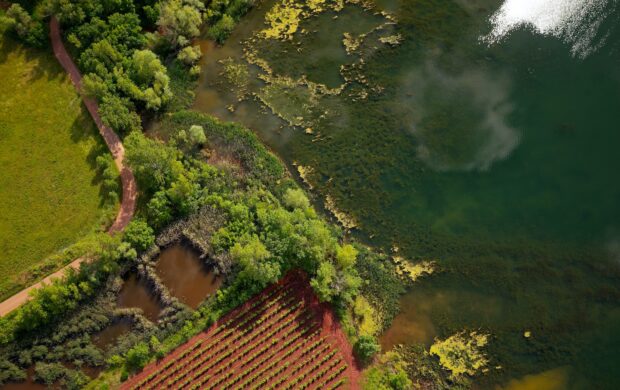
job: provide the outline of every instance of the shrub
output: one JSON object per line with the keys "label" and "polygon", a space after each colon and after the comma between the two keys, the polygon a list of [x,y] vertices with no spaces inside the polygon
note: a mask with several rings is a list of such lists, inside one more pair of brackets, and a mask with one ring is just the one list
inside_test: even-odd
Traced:
{"label": "shrub", "polygon": [[355,344],[354,347],[354,351],[357,357],[363,364],[367,364],[371,362],[374,357],[381,349],[375,337],[366,335],[367,336],[361,336]]}
{"label": "shrub", "polygon": [[144,221],[140,219],[133,219],[125,229],[124,240],[129,243],[138,251],[144,251],[153,245],[155,241],[155,237],[153,229]]}
{"label": "shrub", "polygon": [[189,130],[188,133],[188,139],[191,144],[192,145],[196,145],[196,146],[205,144],[207,140],[203,127],[199,125],[192,125]]}
{"label": "shrub", "polygon": [[199,46],[188,46],[181,50],[177,55],[177,59],[186,65],[190,66],[195,64],[200,58],[202,54]]}
{"label": "shrub", "polygon": [[40,362],[35,365],[35,379],[44,383],[49,386],[56,382],[60,379],[64,377],[66,368],[62,364],[58,363],[46,363]]}
{"label": "shrub", "polygon": [[289,188],[284,195],[283,201],[286,206],[291,209],[299,209],[304,210],[310,207],[310,203],[303,190],[299,189]]}
{"label": "shrub", "polygon": [[126,355],[126,365],[130,370],[135,371],[142,369],[148,361],[150,357],[148,343],[140,342],[128,351]]}
{"label": "shrub", "polygon": [[235,26],[235,22],[231,16],[224,14],[221,19],[208,29],[208,34],[209,38],[214,39],[217,43],[222,44],[226,40],[234,28]]}
{"label": "shrub", "polygon": [[26,375],[24,371],[23,371],[18,367],[16,365],[5,359],[0,359],[0,385],[1,385],[10,381],[18,381],[26,379]]}

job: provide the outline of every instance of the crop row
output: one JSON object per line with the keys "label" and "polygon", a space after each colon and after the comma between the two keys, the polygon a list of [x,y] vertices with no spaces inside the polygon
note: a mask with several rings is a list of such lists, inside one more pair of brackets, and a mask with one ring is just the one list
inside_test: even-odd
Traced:
{"label": "crop row", "polygon": [[[328,350],[315,357],[311,357],[302,361],[295,366],[292,371],[288,373],[288,377],[294,379],[286,384],[285,387],[287,389],[293,388],[297,388],[297,383],[304,380],[306,377],[319,367],[328,361],[337,354],[335,350]],[[320,360],[316,359],[320,357]]]}
{"label": "crop row", "polygon": [[[296,324],[291,329],[286,329],[287,327],[291,327],[291,321],[286,321],[279,325],[268,333],[253,341],[253,343],[243,351],[236,349],[230,351],[242,357],[242,359],[248,359],[251,361],[264,354],[264,352],[271,348],[278,343],[280,339],[296,331],[305,324],[303,322]],[[209,363],[209,367],[216,364],[221,363],[229,356],[228,352],[224,358],[218,358],[215,362]],[[242,373],[245,377],[251,373],[248,369]],[[262,344],[263,346],[249,355],[249,358],[245,358],[250,352],[261,346]],[[236,362],[236,358],[232,362],[233,366]],[[223,363],[220,367],[226,367]],[[196,374],[191,376],[196,377]],[[215,383],[219,383],[219,379],[218,381]]]}
{"label": "crop row", "polygon": [[[236,350],[228,352],[234,352],[238,355],[243,357],[244,356],[251,351],[264,344],[264,346],[250,355],[250,361],[260,356],[268,349],[279,342],[279,338],[274,337],[290,324],[290,322],[279,326],[257,340],[256,340],[244,351],[238,351]],[[226,369],[229,368],[230,364],[227,365],[223,363],[225,359],[221,359],[217,358],[218,363],[222,363],[214,374],[214,376]],[[214,385],[220,383],[220,377],[218,380],[214,382]],[[212,362],[208,364],[212,367]],[[230,356],[227,352],[226,357]],[[231,361],[234,365],[235,360]],[[297,328],[300,325],[296,325]]]}
{"label": "crop row", "polygon": [[215,323],[212,327],[194,338],[176,351],[161,364],[153,364],[140,376],[134,380],[135,385],[127,384],[126,388],[235,389],[335,389],[347,382],[347,365],[336,346],[335,340],[322,325],[323,315],[319,315],[309,300],[316,301],[304,276],[297,273],[292,273],[280,282],[271,286]]}
{"label": "crop row", "polygon": [[323,376],[333,369],[335,369],[336,375],[340,374],[346,369],[346,365],[342,365],[338,366],[342,361],[338,357],[338,359],[331,360],[328,364],[323,366],[321,370],[308,377],[306,381],[302,382],[298,389],[302,390],[305,389],[319,381]]}
{"label": "crop row", "polygon": [[[240,389],[244,388],[256,378],[261,375],[266,371],[272,368],[273,364],[279,363],[288,358],[289,356],[298,351],[301,346],[308,342],[319,334],[319,330],[315,330],[305,339],[300,338],[309,331],[299,332],[292,338],[285,340],[287,341],[277,348],[272,349],[272,351],[266,354],[261,356],[261,360],[257,361],[245,370],[254,374],[236,387],[236,389]],[[242,366],[244,366],[252,361],[243,362]],[[230,382],[227,387],[234,384],[234,382]],[[286,349],[286,351],[281,356],[280,353]],[[277,359],[271,361],[275,356]],[[292,343],[293,345],[289,347]]]}
{"label": "crop row", "polygon": [[[211,346],[215,343],[215,340],[206,345],[196,353],[190,361],[194,362],[191,366],[182,371],[169,385],[174,384],[202,364],[209,363],[209,367],[213,366],[226,358],[241,347],[245,346],[252,338],[247,337],[241,344],[235,343],[241,338],[248,335],[248,333],[243,333],[238,335],[215,350],[211,350]],[[283,318],[290,314],[291,310],[296,310],[300,304],[298,303],[287,309],[280,312],[269,322],[249,333],[260,333],[266,331]],[[157,381],[152,384],[155,386],[164,381],[172,375],[183,369],[185,365],[181,364],[177,364],[174,369],[167,372],[160,376]],[[216,360],[211,361],[212,357]]]}
{"label": "crop row", "polygon": [[[288,292],[291,292],[294,286],[290,285],[278,285],[269,292],[263,294],[257,299],[244,311],[238,312],[224,323],[217,326],[212,334],[207,336],[211,337],[218,335],[220,331],[231,326],[233,322],[246,316],[244,323],[263,314],[284,297],[286,297]],[[202,345],[203,340],[199,340],[190,347],[183,350],[180,355],[175,358],[171,359],[159,370],[152,373],[134,386],[133,389],[137,389],[148,384],[154,386],[161,382],[160,380],[153,384],[148,383],[154,378],[160,375],[174,364],[178,366],[183,366],[182,360],[187,357],[189,358],[189,354]],[[270,301],[259,311],[247,315],[249,310],[251,310],[275,295],[278,294],[277,298]],[[212,339],[208,347],[222,339],[221,335],[215,339]],[[228,328],[226,336],[230,335],[234,330]]]}
{"label": "crop row", "polygon": [[[255,348],[261,341],[282,329],[291,323],[293,318],[281,322],[279,326],[274,329],[272,329],[281,319],[291,314],[288,310],[277,316],[272,321],[265,324],[261,327],[256,329],[255,333],[260,337],[256,338],[246,337],[237,343],[238,337],[232,340],[221,347],[213,351],[206,350],[202,351],[203,359],[194,360],[192,365],[184,370],[180,375],[181,378],[201,365],[206,364],[210,367],[222,361],[234,352],[240,355],[244,356]],[[288,309],[293,311],[298,304]],[[242,346],[246,349],[241,350]],[[198,359],[201,355],[196,356]],[[268,330],[270,332],[265,334]],[[212,353],[207,354],[208,351]]]}
{"label": "crop row", "polygon": [[[188,349],[189,352],[194,351],[196,352],[191,356],[189,353],[180,355],[177,359],[170,360],[159,372],[157,376],[157,380],[150,385],[155,386],[167,379],[168,377],[184,367],[186,363],[182,360],[192,361],[210,351],[213,346],[217,343],[221,343],[225,346],[212,352],[215,354],[241,337],[251,332],[255,328],[244,330],[230,342],[224,343],[222,342],[235,332],[235,328],[228,330],[211,340],[210,340],[208,344],[198,343],[202,348],[194,348]],[[288,314],[288,310],[283,311],[279,310],[283,307],[275,307],[271,306],[274,310],[269,313],[273,323],[280,318],[280,314],[274,317],[270,314],[281,313],[284,315]],[[291,297],[282,305],[288,305],[293,304],[295,297]],[[149,384],[149,377],[147,380],[137,386],[138,387],[145,384]],[[172,370],[168,370],[173,364],[175,365]]]}

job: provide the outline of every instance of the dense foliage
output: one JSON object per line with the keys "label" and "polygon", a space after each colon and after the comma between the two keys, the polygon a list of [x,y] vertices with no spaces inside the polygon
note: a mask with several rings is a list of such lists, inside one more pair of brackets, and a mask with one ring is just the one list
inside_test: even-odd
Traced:
{"label": "dense foliage", "polygon": [[[310,284],[320,299],[333,304],[341,314],[353,311],[359,316],[374,315],[366,299],[360,299],[360,291],[366,290],[372,305],[380,305],[383,298],[391,305],[400,291],[394,284],[389,268],[368,264],[375,260],[368,250],[346,242],[341,230],[329,224],[317,214],[306,195],[288,175],[280,161],[268,151],[251,131],[236,124],[221,122],[209,116],[191,111],[179,111],[163,117],[156,131],[165,141],[141,133],[141,113],[164,111],[172,100],[172,90],[176,85],[184,85],[200,55],[199,49],[190,45],[205,18],[212,24],[209,33],[218,41],[225,39],[240,16],[254,4],[251,0],[212,1],[207,8],[200,0],[140,1],[49,0],[48,8],[60,20],[78,63],[84,74],[83,89],[98,100],[103,122],[124,135],[126,163],[132,168],[140,190],[137,216],[122,235],[116,236],[95,255],[96,259],[62,281],[36,291],[33,300],[0,321],[0,346],[9,358],[0,363],[7,367],[7,380],[21,377],[15,367],[24,368],[34,364],[37,379],[50,384],[60,381],[69,388],[83,385],[83,377],[62,365],[63,361],[94,366],[106,365],[120,373],[123,379],[156,356],[161,356],[293,269],[302,268],[310,277]],[[226,277],[226,283],[194,312],[167,296],[156,283],[154,289],[166,306],[157,323],[151,324],[142,313],[112,308],[119,290],[121,273],[138,268],[143,272],[146,267],[143,258],[156,242],[156,235],[180,220],[187,220],[206,210],[218,217],[218,224],[208,236],[208,254]],[[92,336],[118,317],[129,318],[139,331],[115,347],[111,356],[92,344]],[[357,341],[356,350],[361,360],[370,361],[379,349],[375,338],[367,334]],[[111,162],[100,159],[97,163],[111,194],[118,190],[107,173]],[[360,272],[371,278],[388,282],[386,288],[362,282]],[[87,307],[86,302],[105,302],[103,306]],[[170,79],[171,69],[184,80]]]}

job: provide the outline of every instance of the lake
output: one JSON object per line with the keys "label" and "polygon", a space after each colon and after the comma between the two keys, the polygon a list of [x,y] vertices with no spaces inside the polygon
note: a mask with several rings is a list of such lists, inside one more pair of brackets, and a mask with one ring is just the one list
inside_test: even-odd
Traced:
{"label": "lake", "polygon": [[440,272],[420,281],[402,298],[402,312],[381,340],[384,346],[410,342],[430,345],[436,337],[446,337],[463,329],[479,329],[492,335],[488,348],[492,371],[475,379],[481,389],[527,382],[534,375],[556,378],[571,388],[620,389],[620,261],[620,68],[619,2],[599,0],[385,0],[350,2],[311,9],[304,7],[293,34],[265,23],[265,15],[282,2],[271,0],[250,12],[223,47],[204,42],[205,57],[195,108],[225,119],[238,121],[253,129],[312,189],[319,203],[327,199],[357,225],[352,234],[414,261],[436,260]]}

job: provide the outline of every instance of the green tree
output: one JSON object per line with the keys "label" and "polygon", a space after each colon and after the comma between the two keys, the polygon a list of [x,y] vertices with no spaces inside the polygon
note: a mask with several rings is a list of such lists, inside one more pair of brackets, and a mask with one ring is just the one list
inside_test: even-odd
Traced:
{"label": "green tree", "polygon": [[336,261],[340,269],[347,269],[352,267],[355,263],[358,253],[358,252],[351,244],[347,244],[343,246],[338,246],[336,249]]}
{"label": "green tree", "polygon": [[131,78],[142,91],[142,99],[146,104],[146,108],[156,110],[160,108],[169,101],[172,96],[169,84],[169,78],[165,68],[155,53],[149,50],[136,50],[132,57]]}
{"label": "green tree", "polygon": [[299,209],[304,210],[310,207],[310,203],[303,190],[300,189],[288,188],[283,197],[283,201],[286,206],[291,209]]}
{"label": "green tree", "polygon": [[163,227],[171,221],[173,217],[172,205],[165,191],[157,191],[147,204],[147,216],[150,224],[157,229],[159,229]]}
{"label": "green tree", "polygon": [[45,41],[43,27],[40,21],[33,19],[31,15],[18,4],[12,4],[6,12],[4,16],[0,17],[0,25],[16,34],[18,38],[33,46],[41,47]]}
{"label": "green tree", "polygon": [[336,278],[336,270],[334,266],[329,262],[325,261],[320,264],[318,268],[316,276],[311,280],[311,286],[313,287],[319,298],[322,301],[330,302],[334,294],[334,290],[332,288],[332,284]]}
{"label": "green tree", "polygon": [[365,336],[360,336],[354,346],[354,351],[359,360],[364,364],[370,363],[376,354],[380,352],[381,348],[377,341],[375,337],[367,335],[363,335]]}
{"label": "green tree", "polygon": [[200,33],[200,27],[202,23],[202,11],[204,11],[204,4],[198,0],[167,0],[162,5],[157,23],[160,32],[169,42],[174,48],[187,46],[192,39],[198,37]]}
{"label": "green tree", "polygon": [[130,349],[126,354],[126,362],[127,366],[130,370],[135,371],[142,369],[148,361],[150,357],[148,344],[144,342],[140,342]]}
{"label": "green tree", "polygon": [[224,14],[221,19],[217,21],[214,25],[209,28],[208,33],[209,37],[217,42],[221,44],[226,40],[231,33],[235,26],[235,22],[233,18],[227,14]]}
{"label": "green tree", "polygon": [[177,160],[177,151],[174,149],[163,144],[159,141],[147,138],[139,132],[133,132],[125,138],[126,157],[128,164],[132,167],[142,193],[149,197],[156,192],[162,189],[168,188],[177,178],[184,169],[180,161]]}
{"label": "green tree", "polygon": [[263,287],[270,283],[277,281],[281,273],[279,264],[269,261],[271,254],[260,240],[256,236],[252,236],[243,243],[236,243],[231,250],[230,253],[234,261],[240,265],[242,269],[239,274],[239,279],[249,281],[257,284]]}
{"label": "green tree", "polygon": [[106,94],[102,99],[99,107],[99,111],[102,121],[108,126],[114,130],[122,134],[126,134],[141,129],[141,120],[139,116],[135,111],[133,105],[130,100],[126,98],[122,98],[112,94]]}
{"label": "green tree", "polygon": [[155,237],[153,229],[144,221],[140,219],[133,219],[128,225],[125,229],[124,234],[124,240],[131,244],[133,248],[140,252],[145,251],[153,245],[155,241]]}
{"label": "green tree", "polygon": [[202,54],[199,46],[187,46],[178,52],[177,59],[186,65],[191,66],[198,62]]}

